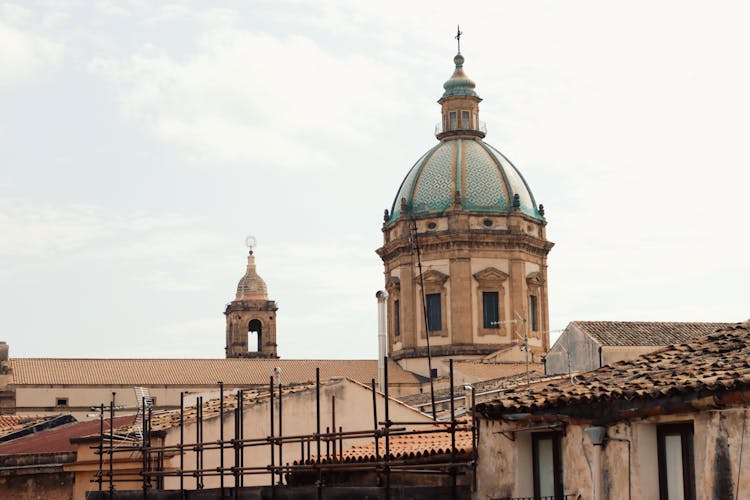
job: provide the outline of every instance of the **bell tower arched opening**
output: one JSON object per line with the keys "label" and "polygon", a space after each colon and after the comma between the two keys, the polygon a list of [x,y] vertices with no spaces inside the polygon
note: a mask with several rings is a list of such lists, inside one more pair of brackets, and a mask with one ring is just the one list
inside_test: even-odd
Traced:
{"label": "bell tower arched opening", "polygon": [[263,340],[262,333],[262,323],[258,319],[254,319],[249,322],[248,327],[248,349],[249,351],[254,344],[252,340],[254,337],[257,341],[257,352],[261,352],[263,343],[262,345]]}

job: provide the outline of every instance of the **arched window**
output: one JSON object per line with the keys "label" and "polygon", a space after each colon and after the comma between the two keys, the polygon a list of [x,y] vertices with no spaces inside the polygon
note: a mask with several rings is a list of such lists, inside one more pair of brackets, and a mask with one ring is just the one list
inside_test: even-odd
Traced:
{"label": "arched window", "polygon": [[257,352],[260,352],[262,349],[262,324],[258,319],[254,319],[249,322],[248,327],[248,349],[250,352],[250,346],[252,345],[251,338],[253,334],[257,335]]}

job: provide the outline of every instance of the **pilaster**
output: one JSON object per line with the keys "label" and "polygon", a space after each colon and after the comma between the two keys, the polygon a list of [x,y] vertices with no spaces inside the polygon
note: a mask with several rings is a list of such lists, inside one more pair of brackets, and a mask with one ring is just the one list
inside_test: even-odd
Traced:
{"label": "pilaster", "polygon": [[451,329],[450,334],[451,342],[455,344],[468,344],[472,342],[473,324],[472,304],[471,261],[469,257],[457,257],[450,259],[450,279],[451,281],[449,306],[451,310]]}
{"label": "pilaster", "polygon": [[[527,307],[527,299],[525,268],[525,261],[515,258],[510,261],[510,298],[511,310],[507,320],[528,320]],[[517,341],[522,340],[524,324],[519,323],[511,323],[511,339]]]}

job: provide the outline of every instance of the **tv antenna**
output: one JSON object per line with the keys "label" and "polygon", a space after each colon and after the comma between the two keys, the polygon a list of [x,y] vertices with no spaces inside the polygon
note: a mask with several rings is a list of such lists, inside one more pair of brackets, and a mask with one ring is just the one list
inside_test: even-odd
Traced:
{"label": "tv antenna", "polygon": [[424,276],[423,272],[416,220],[412,218],[409,225],[410,235],[410,242],[412,247],[412,251],[416,253],[422,302],[427,353],[428,367],[430,386],[430,391],[433,420],[437,420],[435,401],[434,381],[433,376],[430,336],[430,325],[428,315],[426,300],[426,294],[424,286]]}

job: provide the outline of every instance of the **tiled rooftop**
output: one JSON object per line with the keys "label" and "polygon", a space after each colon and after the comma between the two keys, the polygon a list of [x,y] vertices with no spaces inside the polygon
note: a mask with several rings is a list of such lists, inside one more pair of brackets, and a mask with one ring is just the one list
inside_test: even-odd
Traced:
{"label": "tiled rooftop", "polygon": [[40,423],[56,417],[56,415],[48,416],[34,416],[12,415],[0,415],[0,437],[4,436],[17,431]]}
{"label": "tiled rooftop", "polygon": [[478,411],[487,416],[499,416],[505,413],[541,411],[619,401],[629,401],[667,398],[674,395],[685,396],[701,392],[718,392],[750,388],[750,321],[735,324],[687,343],[669,346],[631,360],[618,362],[593,371],[574,376],[572,380],[566,377],[541,384],[532,384],[529,390],[509,390],[491,401],[478,405]]}
{"label": "tiled rooftop", "polygon": [[[419,431],[434,431],[439,430],[445,432],[432,432],[421,434],[415,434],[395,435],[391,437],[389,447],[392,460],[426,457],[451,453],[451,433],[446,431],[450,429],[449,425],[431,425],[419,427]],[[385,453],[385,439],[380,437],[377,453],[375,441],[362,445],[356,445],[343,450],[343,460],[338,456],[336,461],[351,462],[367,462],[376,460],[378,452],[381,459]],[[456,453],[470,453],[473,449],[470,418],[468,423],[459,424],[456,433]],[[461,419],[464,423],[467,419]],[[316,460],[313,455],[312,460]]]}
{"label": "tiled rooftop", "polygon": [[[77,438],[99,433],[100,423],[98,419],[84,422],[77,422],[49,429],[4,443],[0,443],[0,455],[47,453],[73,451],[77,450],[77,445],[71,444],[70,439]],[[118,417],[114,418],[115,426],[127,425],[133,421],[134,416]],[[105,430],[109,430],[109,419],[104,422]]]}
{"label": "tiled rooftop", "polygon": [[[286,383],[304,383],[314,381],[316,367],[320,368],[321,378],[346,377],[367,385],[373,378],[377,380],[377,360],[304,360],[270,359],[76,359],[50,358],[16,358],[10,360],[14,385],[122,385],[145,386],[215,386],[219,380],[230,386],[255,385],[267,384],[276,367],[280,367],[282,380]],[[418,383],[417,378],[389,360],[389,381],[396,384],[405,383]]]}
{"label": "tiled rooftop", "polygon": [[680,343],[689,342],[699,337],[716,331],[731,325],[730,323],[675,322],[631,322],[609,321],[573,321],[570,325],[587,334],[596,340],[599,344],[609,346],[663,346]]}

